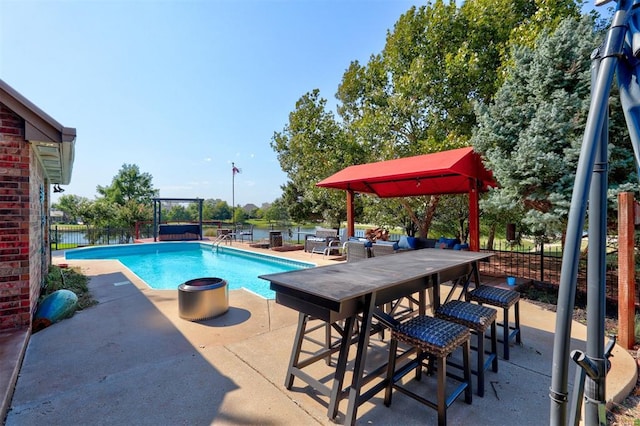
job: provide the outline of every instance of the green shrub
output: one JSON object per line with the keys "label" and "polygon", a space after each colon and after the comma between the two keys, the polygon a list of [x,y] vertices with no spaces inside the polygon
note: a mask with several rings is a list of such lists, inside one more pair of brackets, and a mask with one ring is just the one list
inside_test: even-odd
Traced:
{"label": "green shrub", "polygon": [[77,310],[81,310],[97,304],[90,294],[88,287],[89,278],[82,274],[78,268],[62,268],[52,265],[46,278],[46,282],[45,287],[41,293],[41,300],[50,294],[58,290],[66,289],[74,292],[78,298]]}

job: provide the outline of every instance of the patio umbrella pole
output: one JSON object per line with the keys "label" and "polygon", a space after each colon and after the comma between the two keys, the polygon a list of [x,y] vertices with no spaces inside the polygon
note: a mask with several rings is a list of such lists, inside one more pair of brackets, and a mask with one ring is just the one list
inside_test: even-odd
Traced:
{"label": "patio umbrella pole", "polygon": [[[572,195],[559,288],[550,393],[550,425],[565,425],[567,421],[567,404],[568,398],[567,381],[572,314],[574,306],[580,249],[589,195],[590,227],[589,263],[587,297],[588,330],[586,355],[574,351],[572,357],[587,374],[575,376],[585,378],[585,425],[606,424],[605,396],[606,356],[610,352],[611,344],[606,352],[603,347],[604,335],[605,254],[606,223],[607,147],[606,141],[608,100],[616,67],[623,68],[628,64],[619,60],[630,48],[624,44],[632,9],[636,0],[619,0],[612,22],[604,43],[592,56],[592,96]],[[630,108],[625,113],[637,160],[637,141],[632,138],[638,134],[637,122],[629,117],[638,110]],[[574,422],[579,416],[578,407],[573,407]],[[638,80],[633,80],[633,88],[638,95]],[[577,406],[581,403],[580,395],[572,399]],[[577,383],[573,390],[579,392],[582,387]],[[592,178],[594,178],[594,188],[590,191]]]}

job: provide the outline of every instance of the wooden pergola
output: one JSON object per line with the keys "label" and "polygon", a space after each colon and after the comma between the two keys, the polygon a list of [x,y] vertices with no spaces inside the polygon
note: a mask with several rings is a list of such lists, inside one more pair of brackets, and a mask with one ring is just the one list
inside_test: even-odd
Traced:
{"label": "wooden pergola", "polygon": [[485,168],[479,155],[473,151],[472,146],[448,151],[365,164],[350,166],[316,184],[316,186],[346,190],[347,196],[347,234],[354,237],[355,228],[354,207],[354,196],[356,192],[374,194],[381,198],[408,197],[413,196],[469,193],[469,203],[470,250],[479,251],[479,193],[497,185],[491,172]]}

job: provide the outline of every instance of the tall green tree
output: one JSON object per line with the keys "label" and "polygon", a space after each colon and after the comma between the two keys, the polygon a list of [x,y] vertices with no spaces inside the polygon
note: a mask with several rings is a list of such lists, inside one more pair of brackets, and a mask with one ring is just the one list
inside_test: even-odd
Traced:
{"label": "tall green tree", "polygon": [[263,216],[269,223],[286,221],[288,218],[287,209],[286,205],[281,198],[277,198],[265,211]]}
{"label": "tall green tree", "polygon": [[129,201],[134,201],[141,204],[151,205],[153,198],[158,196],[158,190],[154,189],[152,181],[153,179],[152,175],[148,173],[142,173],[137,165],[133,164],[124,164],[113,179],[111,185],[107,186],[97,186],[97,193],[109,201],[121,206],[126,204]]}
{"label": "tall green tree", "polygon": [[[200,219],[199,202],[193,201],[194,202],[189,202],[184,206],[186,210],[186,217],[179,220],[188,220],[196,222]],[[207,202],[208,200],[202,200],[202,219],[204,220],[211,219],[211,214],[212,208],[211,204]]]}
{"label": "tall green tree", "polygon": [[363,155],[361,147],[348,137],[334,117],[326,108],[326,100],[320,96],[319,90],[315,89],[301,97],[296,103],[296,109],[289,114],[289,122],[281,132],[275,132],[272,138],[271,145],[277,154],[282,170],[288,174],[289,180],[284,188],[286,201],[291,201],[289,215],[295,220],[300,218],[299,201],[293,202],[293,197],[305,199],[304,207],[305,214],[313,214],[321,217],[333,226],[338,226],[346,217],[345,196],[343,192],[316,187],[316,183],[347,166],[358,163]]}
{"label": "tall green tree", "polygon": [[311,199],[305,199],[305,188],[296,186],[292,181],[288,181],[286,184],[281,186],[283,192],[282,197],[283,206],[286,211],[286,215],[294,221],[301,223],[308,221],[318,222],[322,220],[323,216],[321,210],[316,207]]}
{"label": "tall green tree", "polygon": [[[104,231],[112,227],[117,228],[121,226],[118,217],[118,207],[114,204],[107,201],[102,197],[92,201],[87,200],[87,202],[81,204],[80,214],[83,222],[86,227],[86,238],[89,244],[96,244],[101,236],[104,235]],[[129,237],[121,239],[123,243],[128,242]],[[130,236],[132,232],[125,232]]]}
{"label": "tall green tree", "polygon": [[[367,161],[375,161],[441,151],[469,145],[476,119],[473,104],[479,100],[490,101],[498,86],[501,65],[514,28],[529,20],[536,12],[536,3],[532,0],[468,0],[459,8],[454,1],[437,0],[424,6],[411,8],[401,16],[387,36],[385,47],[380,54],[372,55],[365,66],[354,60],[345,72],[336,96],[341,103],[337,109],[350,136],[367,150]],[[415,197],[398,201],[386,201],[392,205],[401,203],[421,235],[427,235],[439,200],[438,196],[428,197]]]}
{"label": "tall green tree", "polygon": [[233,223],[236,224],[240,224],[244,223],[246,219],[246,215],[244,211],[241,207],[237,207],[234,209],[233,218]]}
{"label": "tall green tree", "polygon": [[[513,22],[513,27],[511,34],[511,46],[521,46],[534,48],[537,38],[544,32],[554,31],[566,18],[571,17],[578,19],[581,15],[581,10],[586,1],[582,0],[539,0],[531,1],[527,0],[525,1],[514,2],[514,7],[523,7],[528,9],[527,18],[520,22]],[[490,1],[484,1],[485,7],[490,7]],[[502,54],[507,54],[510,52],[506,51]]]}
{"label": "tall green tree", "polygon": [[58,202],[52,205],[52,209],[57,209],[63,212],[65,216],[66,220],[75,223],[81,220],[83,205],[89,202],[87,198],[72,194],[66,194],[61,196],[58,200]]}
{"label": "tall green tree", "polygon": [[[602,36],[594,31],[594,20],[588,16],[578,20],[567,17],[554,32],[545,32],[537,39],[535,48],[515,47],[513,51],[513,65],[491,104],[478,106],[478,129],[473,139],[474,148],[484,155],[500,186],[490,193],[488,204],[498,212],[516,208],[524,211],[523,224],[535,235],[561,234],[565,228],[578,157],[590,101],[591,66],[590,54],[600,42]],[[633,170],[625,167],[624,155],[616,149],[617,156],[613,157],[612,164],[618,178],[622,176],[621,169],[626,169],[626,179],[634,175]],[[612,110],[611,121],[616,128],[621,129],[622,114]],[[611,140],[612,145],[627,137],[623,131]]]}
{"label": "tall green tree", "polygon": [[231,206],[229,206],[227,202],[219,199],[212,203],[211,218],[217,220],[228,220],[232,219],[232,210]]}
{"label": "tall green tree", "polygon": [[187,221],[198,220],[197,203],[190,203],[196,205],[195,212],[195,217],[192,216],[186,207],[182,204],[176,204],[172,205],[163,218],[169,221]]}
{"label": "tall green tree", "polygon": [[433,228],[437,236],[452,236],[457,238],[464,242],[468,241],[469,233],[468,197],[465,195],[446,195],[441,197],[439,208],[434,216],[433,223]]}
{"label": "tall green tree", "polygon": [[[284,171],[288,173],[290,180],[283,189],[292,216],[320,214],[337,217],[344,213],[333,209],[337,206],[326,197],[319,198],[311,183],[338,170],[335,163],[327,164],[327,159],[339,158],[341,167],[349,165],[441,151],[469,145],[476,124],[475,103],[489,104],[505,76],[504,68],[511,62],[510,45],[528,45],[544,28],[555,28],[563,17],[578,15],[581,3],[570,0],[466,0],[459,8],[455,1],[436,0],[420,7],[413,7],[401,16],[387,36],[383,52],[371,55],[367,63],[352,62],[345,72],[337,92],[339,123],[325,109],[325,103],[315,92],[305,95],[297,104],[284,131],[274,135],[272,146],[279,154]],[[389,222],[403,222],[408,216],[414,224],[407,229],[419,229],[419,233],[426,236],[438,205],[439,196],[370,202],[366,211],[379,217],[379,211],[396,212],[385,217]],[[351,150],[348,158],[336,156],[341,148]],[[407,210],[405,215],[397,215],[398,204]],[[317,173],[316,165],[321,165],[325,173]],[[385,206],[376,213],[374,208]]]}
{"label": "tall green tree", "polygon": [[124,164],[117,174],[113,177],[111,185],[107,186],[98,186],[97,191],[100,196],[97,200],[117,207],[115,220],[119,226],[128,228],[126,239],[128,240],[133,236],[136,222],[152,220],[152,210],[153,198],[158,196],[158,190],[154,189],[152,181],[152,175],[148,173],[142,173],[137,165],[128,164]]}

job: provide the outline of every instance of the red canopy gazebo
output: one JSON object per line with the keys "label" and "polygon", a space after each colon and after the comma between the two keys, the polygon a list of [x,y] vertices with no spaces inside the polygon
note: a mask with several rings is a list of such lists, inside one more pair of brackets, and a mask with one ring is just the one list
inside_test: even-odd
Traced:
{"label": "red canopy gazebo", "polygon": [[347,230],[349,237],[354,235],[354,217],[353,198],[355,192],[371,193],[383,198],[429,195],[469,193],[470,250],[479,251],[479,192],[487,191],[490,186],[497,186],[491,172],[485,168],[478,154],[474,152],[472,146],[448,151],[365,164],[350,166],[315,184],[321,187],[341,189],[347,191]]}

